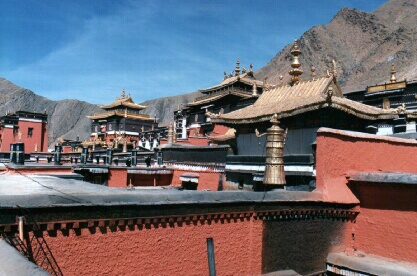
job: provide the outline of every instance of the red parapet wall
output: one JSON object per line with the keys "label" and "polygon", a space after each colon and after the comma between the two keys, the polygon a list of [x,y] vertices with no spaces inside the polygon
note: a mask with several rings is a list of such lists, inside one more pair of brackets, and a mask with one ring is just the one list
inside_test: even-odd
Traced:
{"label": "red parapet wall", "polygon": [[416,185],[392,184],[354,183],[351,188],[361,201],[361,209],[354,227],[354,232],[355,237],[354,248],[367,253],[381,256],[401,261],[405,261],[417,263],[417,238],[416,234],[417,226],[417,205],[416,201],[417,189]]}
{"label": "red parapet wall", "polygon": [[[346,248],[353,224],[348,219],[353,214],[350,210],[339,211],[319,209],[300,209],[295,211],[288,210],[256,213],[248,212],[208,214],[177,217],[164,216],[136,219],[92,220],[80,222],[53,223],[43,228],[42,237],[47,243],[53,256],[64,275],[208,275],[207,238],[213,238],[216,270],[217,275],[256,275],[291,268],[303,275],[325,270],[325,259],[330,252],[340,252]],[[39,245],[36,240],[31,240],[30,249],[36,253]],[[44,259],[41,253],[35,261],[40,264]],[[165,206],[164,214],[169,212],[169,206]],[[33,232],[29,232],[28,242]]]}
{"label": "red parapet wall", "polygon": [[409,140],[354,132],[350,132],[331,129],[321,128],[317,133],[316,171],[317,189],[323,191],[329,201],[338,202],[358,202],[346,187],[347,181],[346,176],[353,172],[391,171],[417,173],[417,142],[413,140]]}
{"label": "red parapet wall", "polygon": [[415,198],[417,191],[416,185],[388,183],[361,183],[355,182],[349,185],[353,192],[348,187],[348,177],[358,172],[394,172],[417,173],[417,141],[411,140],[326,129],[320,129],[317,134],[317,189],[322,190],[330,201],[340,201],[345,202],[360,199],[360,211],[352,232],[352,249],[364,252],[402,261],[417,262],[417,241],[416,237],[417,221],[417,206]]}
{"label": "red parapet wall", "polygon": [[[256,220],[251,217],[225,219],[193,220],[172,223],[167,219],[165,223],[159,220],[155,224],[152,220],[147,223],[138,225],[106,227],[94,227],[72,230],[42,232],[42,233],[64,275],[209,275],[207,256],[207,238],[213,238],[217,275],[257,275],[262,273],[262,220]],[[36,246],[34,242],[32,250],[36,251]]]}

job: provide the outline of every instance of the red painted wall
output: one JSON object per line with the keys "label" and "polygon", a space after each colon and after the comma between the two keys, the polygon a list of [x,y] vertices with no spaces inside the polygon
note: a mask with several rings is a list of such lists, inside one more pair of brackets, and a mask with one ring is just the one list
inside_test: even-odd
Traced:
{"label": "red painted wall", "polygon": [[412,140],[383,137],[374,135],[358,133],[354,135],[347,135],[347,132],[335,130],[327,130],[317,131],[316,176],[317,181],[316,186],[318,190],[322,190],[329,201],[338,202],[358,202],[356,198],[346,186],[347,183],[346,176],[352,172],[358,172],[363,171],[367,172],[378,171],[417,172],[417,142]]}
{"label": "red painted wall", "polygon": [[125,188],[127,187],[127,169],[125,168],[109,168],[108,175],[108,187],[112,187]]}
{"label": "red painted wall", "polygon": [[365,134],[347,135],[343,132],[333,130],[329,132],[324,131],[318,132],[317,141],[317,188],[323,190],[330,201],[352,201],[354,196],[360,200],[360,211],[353,229],[354,239],[352,245],[353,249],[380,256],[404,261],[417,262],[417,240],[416,236],[417,222],[417,205],[415,199],[417,188],[412,185],[388,184],[352,183],[351,188],[354,193],[346,192],[347,186],[347,176],[359,171],[366,172],[384,171],[389,172],[402,172],[417,173],[417,141],[384,137]]}
{"label": "red painted wall", "polygon": [[172,174],[130,174],[126,177],[128,177],[128,184],[132,183],[133,186],[168,186],[171,184],[172,178]]}
{"label": "red painted wall", "polygon": [[209,275],[206,238],[214,238],[215,259],[217,275],[256,275],[261,274],[262,259],[262,221],[251,218],[237,218],[235,219],[222,219],[173,223],[161,223],[140,225],[112,227],[91,227],[75,231],[73,230],[42,232],[52,252],[64,275]]}
{"label": "red painted wall", "polygon": [[392,184],[353,183],[352,189],[361,201],[361,209],[354,228],[355,240],[353,248],[364,252],[393,259],[417,263],[417,238],[416,234],[417,226],[417,204],[415,196],[417,195],[417,187],[414,185]]}
{"label": "red painted wall", "polygon": [[13,134],[13,128],[3,128],[2,130],[2,134],[1,139],[2,137],[1,144],[1,152],[9,152],[10,150],[10,144],[15,143],[15,138]]}
{"label": "red painted wall", "polygon": [[175,186],[180,186],[182,185],[182,181],[180,180],[180,176],[187,173],[195,173],[199,175],[199,182],[197,188],[197,190],[208,190],[217,191],[218,189],[219,178],[221,174],[222,173],[211,171],[213,170],[203,171],[181,170],[176,169],[174,172],[172,179],[172,185]]}
{"label": "red painted wall", "polygon": [[[45,135],[44,131],[45,131],[44,123],[40,122],[35,122],[19,120],[19,131],[22,133],[21,140],[24,144],[25,142],[25,153],[35,152],[35,144],[37,144],[37,150],[40,151],[47,151],[47,145],[48,144],[44,143]],[[28,136],[28,131],[29,127],[33,129],[32,136]],[[18,139],[18,137],[15,138]]]}
{"label": "red painted wall", "polygon": [[[18,127],[21,134],[21,138],[20,142],[23,142],[25,145],[25,153],[34,152],[36,143],[37,145],[37,149],[40,153],[41,151],[46,152],[48,151],[47,136],[47,123],[19,120]],[[19,142],[19,134],[13,134],[13,128],[4,128],[2,132],[1,151],[6,152],[10,151],[10,144]],[[28,134],[28,129],[33,128],[31,137]]]}

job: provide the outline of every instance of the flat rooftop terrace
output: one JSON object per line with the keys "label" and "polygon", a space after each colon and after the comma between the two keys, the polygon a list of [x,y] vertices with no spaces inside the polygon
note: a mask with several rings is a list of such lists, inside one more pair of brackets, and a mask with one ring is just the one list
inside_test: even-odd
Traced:
{"label": "flat rooftop terrace", "polygon": [[113,188],[72,179],[66,179],[58,176],[38,174],[6,174],[0,175],[0,208],[13,208],[17,206],[28,208],[62,206],[90,206],[105,205],[103,206],[128,204],[139,205],[145,205],[201,203],[222,203],[247,202],[324,202],[321,192],[301,192],[280,190],[276,191],[262,192],[228,191],[217,192],[213,191],[197,191],[179,190],[172,188],[165,189],[158,187],[135,187],[135,189],[129,189]]}

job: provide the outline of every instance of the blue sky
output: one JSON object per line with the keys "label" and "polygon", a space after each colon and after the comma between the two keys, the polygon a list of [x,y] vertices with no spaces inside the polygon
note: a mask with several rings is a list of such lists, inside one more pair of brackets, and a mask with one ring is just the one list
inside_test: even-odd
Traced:
{"label": "blue sky", "polygon": [[236,58],[240,58],[242,67],[248,68],[252,61],[255,71],[267,64],[278,51],[315,25],[328,23],[337,12],[345,6],[369,12],[384,4],[385,0],[366,1],[362,0],[266,1],[204,0],[173,1],[165,0],[138,1],[88,0],[77,1],[55,0],[0,0],[0,76],[53,100],[68,99],[78,99],[93,103],[109,103],[119,96],[123,86],[137,103],[150,99],[188,93],[220,83],[224,71],[229,72],[234,69]]}

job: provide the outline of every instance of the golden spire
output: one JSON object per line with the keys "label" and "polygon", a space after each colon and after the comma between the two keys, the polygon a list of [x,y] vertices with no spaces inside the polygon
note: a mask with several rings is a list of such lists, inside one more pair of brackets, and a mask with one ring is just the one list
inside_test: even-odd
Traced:
{"label": "golden spire", "polygon": [[311,68],[311,77],[314,81],[316,75],[315,71],[315,67],[313,65]]}
{"label": "golden spire", "polygon": [[236,76],[240,74],[240,59],[238,58],[236,63],[235,74]]}
{"label": "golden spire", "polygon": [[121,97],[121,99],[125,99],[125,95],[126,97],[125,93],[125,89],[123,86]]}
{"label": "golden spire", "polygon": [[293,57],[291,67],[294,68],[290,70],[289,73],[292,76],[290,84],[295,84],[300,81],[301,81],[301,78],[299,77],[303,72],[304,71],[300,68],[301,66],[301,64],[298,56],[302,54],[298,46],[298,41],[296,40],[295,39],[293,48],[291,51],[291,55],[293,55]]}
{"label": "golden spire", "polygon": [[392,63],[391,70],[391,76],[390,81],[391,83],[395,83],[396,81],[396,72],[395,68],[394,63]]}

